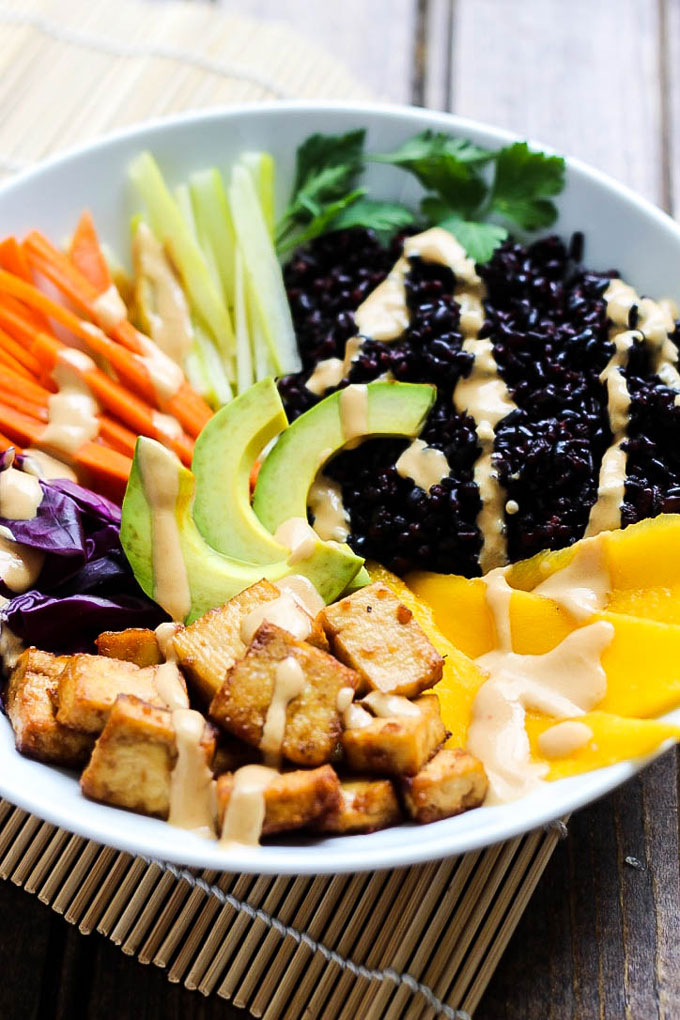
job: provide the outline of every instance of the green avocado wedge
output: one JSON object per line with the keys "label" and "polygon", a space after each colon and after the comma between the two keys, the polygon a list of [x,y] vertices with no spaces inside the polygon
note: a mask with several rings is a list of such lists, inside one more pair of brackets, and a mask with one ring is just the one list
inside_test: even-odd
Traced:
{"label": "green avocado wedge", "polygon": [[[173,453],[154,440],[142,437],[138,441],[122,509],[121,543],[137,580],[145,593],[173,614],[165,592],[160,590],[153,560],[168,553],[164,544],[170,536],[175,554],[179,549],[184,567],[189,605],[182,615],[185,623],[191,623],[210,609],[223,604],[241,591],[263,578],[275,582],[292,573],[301,574],[309,579],[327,604],[337,598],[352,580],[363,563],[362,559],[344,551],[339,557],[337,548],[319,539],[309,555],[290,566],[285,558],[266,564],[247,563],[224,555],[211,547],[200,534],[192,515],[195,487],[194,476]],[[153,491],[146,490],[149,480],[141,464],[154,464]]]}
{"label": "green avocado wedge", "polygon": [[252,563],[267,564],[287,557],[287,551],[262,524],[250,506],[250,473],[254,463],[266,445],[287,427],[288,423],[275,382],[269,377],[252,386],[218,411],[207,423],[196,440],[192,464],[196,487],[193,516],[199,530],[209,545],[223,554]]}
{"label": "green avocado wedge", "polygon": [[[348,443],[343,430],[341,395],[348,390],[340,390],[321,401],[294,421],[282,434],[261,467],[254,494],[253,508],[263,525],[272,533],[286,520],[293,517],[306,517],[309,490],[317,474],[328,460]],[[436,398],[436,389],[429,385],[385,381],[366,384],[366,426],[360,438],[387,436],[417,437]]]}

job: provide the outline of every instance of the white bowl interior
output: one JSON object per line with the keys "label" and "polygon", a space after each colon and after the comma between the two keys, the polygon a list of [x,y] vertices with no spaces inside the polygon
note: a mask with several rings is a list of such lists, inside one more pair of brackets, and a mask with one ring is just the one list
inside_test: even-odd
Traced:
{"label": "white bowl interior", "polygon": [[[366,126],[368,151],[388,151],[422,128],[447,131],[493,147],[512,139],[507,133],[444,114],[392,107],[289,103],[210,112],[142,126],[54,160],[0,187],[0,220],[4,234],[38,228],[58,243],[68,238],[83,207],[90,207],[103,237],[123,261],[128,261],[130,216],[138,207],[127,180],[127,165],[140,150],[148,148],[157,156],[170,184],[178,183],[194,170],[213,165],[224,170],[243,151],[264,149],[276,156],[278,197],[283,206],[290,186],[296,146],[313,131],[338,132]],[[625,763],[553,784],[514,804],[479,809],[426,827],[403,826],[368,835],[319,840],[300,839],[227,854],[216,845],[157,821],[84,800],[74,776],[23,758],[15,751],[10,724],[0,718],[0,793],[14,803],[66,829],[128,851],[181,864],[232,871],[290,874],[341,872],[401,866],[461,853],[503,840],[564,815],[602,795],[634,774],[643,763]],[[680,298],[680,230],[669,218],[625,188],[575,161],[568,161],[567,186],[559,200],[560,216],[556,229],[565,236],[578,229],[586,233],[585,263],[593,269],[617,268],[630,283],[651,296]],[[389,167],[371,165],[366,181],[374,194],[384,198],[417,202],[419,188],[404,174]],[[680,710],[670,717],[680,723]]]}

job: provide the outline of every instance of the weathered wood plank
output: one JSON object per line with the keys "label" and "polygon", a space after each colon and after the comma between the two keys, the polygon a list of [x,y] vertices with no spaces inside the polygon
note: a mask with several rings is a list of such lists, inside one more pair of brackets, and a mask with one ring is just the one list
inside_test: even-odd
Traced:
{"label": "weathered wood plank", "polygon": [[452,95],[455,112],[488,121],[550,144],[562,152],[579,157],[618,177],[654,201],[661,199],[661,94],[659,86],[659,38],[658,5],[647,0],[525,0],[521,3],[510,3],[506,0],[457,0],[454,36]]}
{"label": "weathered wood plank", "polygon": [[411,102],[413,87],[412,72],[418,0],[344,0],[340,3],[310,2],[304,0],[219,0],[230,12],[284,22],[343,62],[353,73],[356,78],[378,97],[396,102]]}
{"label": "weathered wood plank", "polygon": [[680,215],[680,0],[660,0],[660,26],[662,62],[662,100],[665,115],[664,132],[662,138],[666,163],[664,177],[667,207],[672,210],[677,219]]}

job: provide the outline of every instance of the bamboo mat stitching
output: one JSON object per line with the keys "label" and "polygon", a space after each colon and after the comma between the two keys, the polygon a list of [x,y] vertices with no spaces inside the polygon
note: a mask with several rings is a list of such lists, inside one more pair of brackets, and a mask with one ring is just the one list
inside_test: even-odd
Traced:
{"label": "bamboo mat stitching", "polygon": [[290,98],[289,94],[271,79],[245,66],[232,63],[227,64],[204,57],[195,52],[167,46],[143,46],[118,42],[95,34],[62,27],[56,22],[42,16],[17,13],[0,7],[0,23],[16,26],[30,27],[61,42],[123,58],[158,58],[176,61],[225,78],[242,80],[261,87],[279,99]]}
{"label": "bamboo mat stitching", "polygon": [[260,920],[266,927],[275,931],[282,936],[292,938],[296,943],[304,945],[314,953],[319,953],[328,962],[336,963],[341,969],[349,972],[355,976],[380,982],[390,981],[397,986],[405,986],[413,993],[422,995],[429,1007],[448,1020],[472,1020],[467,1012],[453,1009],[436,996],[430,988],[418,981],[410,974],[397,972],[391,968],[379,969],[368,968],[345,957],[315,939],[307,933],[285,924],[265,911],[235,897],[218,886],[207,882],[187,869],[138,854],[138,858],[148,865],[154,865],[169,873],[176,879],[185,881],[194,888],[198,887],[210,896],[214,897],[223,905],[229,905],[238,912],[244,913],[253,920]]}

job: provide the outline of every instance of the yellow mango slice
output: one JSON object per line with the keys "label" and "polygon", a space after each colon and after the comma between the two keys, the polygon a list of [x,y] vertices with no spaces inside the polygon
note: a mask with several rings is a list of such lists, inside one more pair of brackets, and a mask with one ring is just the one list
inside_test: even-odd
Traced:
{"label": "yellow mango slice", "polygon": [[680,625],[680,584],[669,587],[655,587],[631,589],[622,589],[612,592],[607,605],[607,611],[654,620],[660,622]]}
{"label": "yellow mango slice", "polygon": [[680,726],[660,720],[649,720],[627,718],[601,711],[594,711],[578,717],[577,721],[584,723],[593,731],[593,738],[584,746],[561,758],[548,758],[541,753],[538,744],[539,735],[558,721],[553,718],[530,713],[526,717],[526,728],[530,743],[532,760],[539,763],[545,763],[549,769],[546,779],[555,780],[576,775],[632,758],[643,757],[652,753],[667,739],[680,740]]}
{"label": "yellow mango slice", "polygon": [[368,563],[367,567],[372,581],[379,581],[387,585],[411,612],[433,645],[444,658],[443,677],[433,689],[439,698],[443,722],[450,734],[446,747],[464,747],[474,699],[486,676],[467,655],[454,645],[438,628],[431,607],[416,596],[404,581],[378,564]]}
{"label": "yellow mango slice", "polygon": [[[604,533],[589,541],[601,541],[605,548],[605,555],[613,590],[622,589],[671,588],[680,584],[680,514],[665,514],[652,519],[642,521],[625,529]],[[575,555],[579,543],[566,549],[542,552],[531,558],[512,565],[508,572],[508,580],[511,586],[530,592],[543,580],[569,564]]]}
{"label": "yellow mango slice", "polygon": [[[680,704],[680,626],[609,612],[594,615],[589,622],[604,619],[613,625],[615,633],[611,644],[603,653],[602,664],[607,676],[608,693],[599,708],[625,716],[651,717],[668,711]],[[495,648],[493,616],[485,601],[485,585],[479,578],[462,583],[459,577],[421,573],[409,576],[409,583],[418,599],[430,603],[435,624],[446,639],[472,659]],[[556,646],[577,626],[568,613],[549,600],[526,591],[514,591],[510,599],[510,615],[513,650],[521,654],[543,654]]]}

